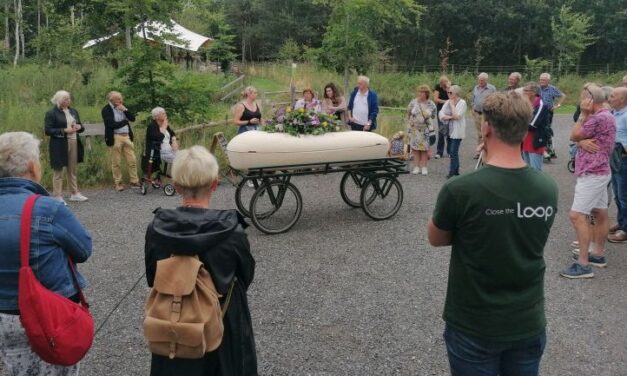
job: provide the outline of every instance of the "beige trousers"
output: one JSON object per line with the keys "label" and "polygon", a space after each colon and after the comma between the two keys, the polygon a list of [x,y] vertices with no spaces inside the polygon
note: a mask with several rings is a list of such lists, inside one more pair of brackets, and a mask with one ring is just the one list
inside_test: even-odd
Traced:
{"label": "beige trousers", "polygon": [[122,183],[121,161],[122,155],[125,158],[129,176],[130,183],[138,183],[139,181],[137,171],[137,166],[133,143],[128,135],[122,135],[114,134],[114,144],[111,150],[112,171],[114,182],[117,186]]}
{"label": "beige trousers", "polygon": [[481,127],[482,115],[472,110],[472,115],[477,134],[477,145],[481,144],[483,141],[481,131]]}
{"label": "beige trousers", "polygon": [[76,173],[77,169],[77,155],[78,151],[76,139],[67,139],[68,149],[68,166],[58,170],[55,169],[53,175],[53,196],[58,197],[62,196],[63,190],[63,171],[65,168],[68,182],[68,186],[72,194],[78,193],[77,177]]}

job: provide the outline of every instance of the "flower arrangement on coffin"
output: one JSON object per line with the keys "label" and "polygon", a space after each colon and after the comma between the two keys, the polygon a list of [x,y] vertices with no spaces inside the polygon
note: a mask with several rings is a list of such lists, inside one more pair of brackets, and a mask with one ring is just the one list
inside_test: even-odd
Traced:
{"label": "flower arrangement on coffin", "polygon": [[294,136],[303,135],[320,135],[331,132],[338,132],[343,130],[342,122],[331,115],[323,112],[319,112],[302,108],[294,109],[287,107],[278,110],[272,119],[266,123],[263,130],[269,133],[273,133],[278,132],[283,133],[287,133]]}

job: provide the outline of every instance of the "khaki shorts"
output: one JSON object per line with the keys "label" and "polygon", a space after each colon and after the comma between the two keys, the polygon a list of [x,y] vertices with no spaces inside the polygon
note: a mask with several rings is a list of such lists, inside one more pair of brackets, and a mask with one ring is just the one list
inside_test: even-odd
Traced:
{"label": "khaki shorts", "polygon": [[607,187],[611,179],[611,175],[588,175],[586,176],[581,176],[577,178],[573,202],[571,210],[588,215],[590,215],[593,209],[607,209],[609,204]]}

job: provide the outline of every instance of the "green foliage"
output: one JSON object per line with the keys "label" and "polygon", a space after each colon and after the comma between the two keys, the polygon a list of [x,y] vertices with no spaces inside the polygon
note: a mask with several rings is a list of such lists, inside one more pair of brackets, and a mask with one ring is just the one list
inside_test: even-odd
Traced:
{"label": "green foliage", "polygon": [[539,76],[542,72],[546,72],[550,65],[550,61],[541,58],[531,59],[525,54],[525,72],[528,77],[535,77]]}
{"label": "green foliage", "polygon": [[39,58],[41,62],[50,62],[56,64],[65,64],[81,68],[88,64],[91,59],[91,50],[81,48],[87,39],[86,28],[82,25],[72,26],[67,19],[59,18],[56,22],[57,26],[53,28],[43,28],[42,32],[33,40],[32,44],[40,53]]}
{"label": "green foliage", "polygon": [[291,38],[287,38],[279,50],[277,55],[278,59],[283,61],[290,62],[294,62],[301,61],[303,55],[302,54],[301,47]]}
{"label": "green foliage", "polygon": [[558,64],[559,64],[558,71],[572,67],[578,63],[581,55],[588,45],[589,46],[598,38],[588,32],[592,24],[591,17],[581,13],[573,12],[570,6],[563,5],[560,9],[559,14],[552,19],[551,25]]}
{"label": "green foliage", "polygon": [[222,72],[228,73],[231,63],[236,59],[236,55],[233,51],[235,46],[233,45],[235,36],[230,33],[230,25],[223,23],[218,27],[218,31],[215,35],[214,40],[210,45],[207,51],[207,55],[211,61],[219,62]]}

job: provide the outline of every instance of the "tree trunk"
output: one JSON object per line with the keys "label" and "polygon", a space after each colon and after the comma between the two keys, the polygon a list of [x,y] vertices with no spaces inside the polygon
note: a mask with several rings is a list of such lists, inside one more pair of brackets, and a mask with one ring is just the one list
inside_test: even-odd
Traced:
{"label": "tree trunk", "polygon": [[10,35],[9,14],[9,0],[5,0],[4,5],[4,15],[5,13],[4,21],[5,29],[4,40],[4,44],[6,51],[10,50],[11,45],[10,44]]}
{"label": "tree trunk", "polygon": [[126,25],[125,32],[126,47],[129,51],[132,47],[131,34],[131,27]]}
{"label": "tree trunk", "polygon": [[70,8],[71,24],[73,28],[75,25],[75,8],[73,4]]}
{"label": "tree trunk", "polygon": [[[41,33],[41,0],[37,0],[37,36],[39,37]],[[36,55],[38,59],[39,57],[40,51],[39,44],[36,49]]]}
{"label": "tree trunk", "polygon": [[20,37],[21,15],[21,0],[14,0],[15,16],[15,53],[13,65],[16,66],[18,59],[20,55]]}

